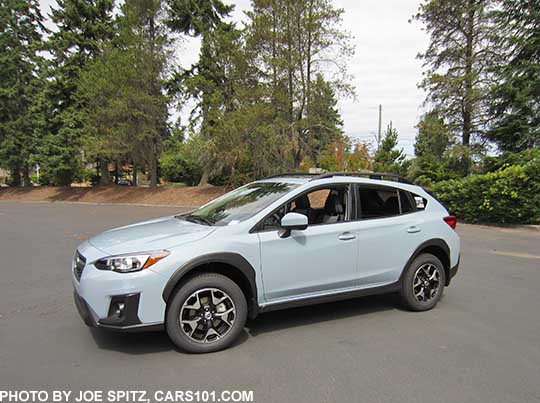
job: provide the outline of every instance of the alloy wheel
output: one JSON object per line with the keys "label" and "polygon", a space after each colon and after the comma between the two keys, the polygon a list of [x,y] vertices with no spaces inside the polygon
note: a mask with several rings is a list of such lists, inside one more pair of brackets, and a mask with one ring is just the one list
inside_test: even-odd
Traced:
{"label": "alloy wheel", "polygon": [[424,303],[429,302],[437,296],[441,287],[441,275],[438,267],[430,263],[427,263],[420,266],[416,271],[413,278],[413,294],[417,301]]}
{"label": "alloy wheel", "polygon": [[236,318],[236,307],[231,297],[223,291],[217,288],[205,288],[196,291],[186,299],[180,311],[180,326],[185,335],[193,341],[200,343],[212,343],[218,341],[230,332]]}

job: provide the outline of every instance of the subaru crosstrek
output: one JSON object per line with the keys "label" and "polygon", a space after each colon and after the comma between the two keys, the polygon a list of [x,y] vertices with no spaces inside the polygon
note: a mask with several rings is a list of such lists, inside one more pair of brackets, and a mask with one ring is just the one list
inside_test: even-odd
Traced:
{"label": "subaru crosstrek", "polygon": [[266,311],[382,293],[399,293],[406,307],[417,312],[433,308],[457,271],[460,258],[460,240],[455,231],[456,220],[438,201],[422,188],[382,174],[358,175],[330,173],[316,176],[304,174],[287,174],[250,183],[226,194],[191,212],[152,220],[106,231],[79,245],[73,260],[73,281],[76,306],[85,323],[91,326],[115,330],[132,331],[165,328],[172,341],[184,351],[200,353],[219,350],[231,345],[243,330],[246,320]]}

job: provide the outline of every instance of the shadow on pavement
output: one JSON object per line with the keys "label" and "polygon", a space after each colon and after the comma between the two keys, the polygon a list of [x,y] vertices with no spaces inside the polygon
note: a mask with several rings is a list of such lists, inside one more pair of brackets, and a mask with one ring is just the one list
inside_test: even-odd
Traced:
{"label": "shadow on pavement", "polygon": [[[262,314],[254,320],[248,322],[246,326],[249,330],[249,334],[245,330],[231,348],[234,348],[242,344],[252,337],[262,334],[294,327],[305,326],[332,320],[344,319],[389,310],[401,309],[397,295],[387,294],[316,305],[273,312]],[[161,331],[138,333],[117,333],[104,330],[91,328],[90,332],[97,346],[102,349],[137,355],[144,354],[150,354],[174,350],[181,352],[170,340],[165,331]]]}
{"label": "shadow on pavement", "polygon": [[335,302],[277,311],[262,314],[252,321],[248,322],[247,326],[250,330],[250,334],[255,337],[259,334],[290,328],[309,325],[333,320],[345,319],[377,312],[390,310],[401,309],[398,296],[393,294],[386,294],[346,300]]}
{"label": "shadow on pavement", "polygon": [[130,354],[148,354],[174,350],[175,346],[170,340],[164,331],[159,331],[135,333],[123,333],[108,331],[107,330],[91,328],[90,332],[96,344],[100,349],[109,350]]}

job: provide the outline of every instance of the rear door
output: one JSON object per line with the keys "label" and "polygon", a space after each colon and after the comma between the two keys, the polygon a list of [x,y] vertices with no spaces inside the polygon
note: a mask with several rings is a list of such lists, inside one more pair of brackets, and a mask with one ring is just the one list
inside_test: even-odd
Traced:
{"label": "rear door", "polygon": [[358,257],[358,286],[375,286],[387,284],[397,281],[407,261],[418,245],[422,243],[423,238],[422,229],[423,225],[422,214],[417,211],[408,192],[387,186],[359,185],[355,187],[357,202],[357,220],[356,233],[358,237],[359,252]]}

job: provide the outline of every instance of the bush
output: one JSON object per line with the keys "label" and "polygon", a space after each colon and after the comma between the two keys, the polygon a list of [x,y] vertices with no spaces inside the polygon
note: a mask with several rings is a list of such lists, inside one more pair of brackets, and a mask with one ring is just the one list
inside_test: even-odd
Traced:
{"label": "bush", "polygon": [[505,153],[500,156],[489,156],[484,159],[483,164],[483,172],[493,172],[501,169],[511,165],[525,165],[530,162],[535,161],[540,161],[540,149],[536,148],[532,148],[519,152],[515,153],[509,152]]}
{"label": "bush", "polygon": [[199,163],[197,155],[192,146],[194,142],[189,140],[185,143],[178,142],[169,146],[163,153],[160,160],[161,176],[162,174],[163,179],[169,182],[184,182],[190,185],[196,185],[200,179],[202,173],[202,169]]}
{"label": "bush", "polygon": [[447,207],[451,213],[467,222],[480,223],[540,224],[540,159],[534,159],[522,165],[505,166],[494,172],[445,181],[434,184],[431,190]]}

